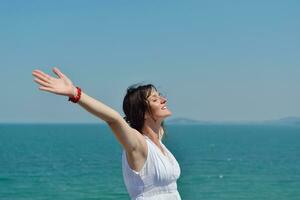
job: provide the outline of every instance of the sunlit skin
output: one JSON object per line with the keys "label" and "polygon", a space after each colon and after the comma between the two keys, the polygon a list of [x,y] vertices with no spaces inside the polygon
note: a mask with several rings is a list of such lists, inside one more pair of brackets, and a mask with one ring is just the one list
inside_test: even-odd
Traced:
{"label": "sunlit skin", "polygon": [[40,70],[33,70],[32,75],[36,77],[35,78],[34,81],[40,85],[39,89],[45,91],[60,95],[63,95],[71,97],[76,95],[76,90],[73,85],[72,81],[59,70],[59,69],[55,67],[54,66],[53,71],[58,77],[58,78],[53,77],[47,74]]}

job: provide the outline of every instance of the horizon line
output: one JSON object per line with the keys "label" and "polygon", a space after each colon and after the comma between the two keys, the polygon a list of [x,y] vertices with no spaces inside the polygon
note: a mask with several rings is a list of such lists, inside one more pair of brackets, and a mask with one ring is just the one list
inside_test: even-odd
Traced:
{"label": "horizon line", "polygon": [[[194,121],[192,122],[196,123],[240,123],[265,123],[274,121],[278,121],[286,119],[299,119],[300,121],[300,117],[296,116],[286,116],[288,117],[283,117],[274,119],[270,119],[254,120],[200,120],[191,118],[179,117],[168,119],[164,120],[166,123],[178,120]],[[56,122],[54,121],[46,122],[40,121],[42,122],[28,122],[24,121],[26,122],[0,122],[0,124],[92,124],[107,124],[103,121],[95,122],[82,122],[78,121],[70,122]]]}

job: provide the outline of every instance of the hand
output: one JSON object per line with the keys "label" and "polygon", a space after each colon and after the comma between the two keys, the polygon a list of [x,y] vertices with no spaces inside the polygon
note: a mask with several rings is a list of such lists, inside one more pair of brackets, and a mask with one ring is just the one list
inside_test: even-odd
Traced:
{"label": "hand", "polygon": [[39,88],[41,90],[61,95],[72,97],[76,95],[76,89],[73,84],[72,81],[57,68],[53,67],[53,72],[60,78],[56,78],[49,75],[45,73],[40,70],[33,70],[32,75],[36,77],[34,80],[37,83],[41,85]]}

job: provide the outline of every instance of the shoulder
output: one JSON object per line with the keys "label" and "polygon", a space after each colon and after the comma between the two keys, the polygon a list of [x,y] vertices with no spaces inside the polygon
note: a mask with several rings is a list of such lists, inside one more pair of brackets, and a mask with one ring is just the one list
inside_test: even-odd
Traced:
{"label": "shoulder", "polygon": [[143,156],[143,157],[147,157],[148,147],[147,143],[146,138],[143,134],[137,131],[136,134],[137,134],[136,137],[137,135],[138,144],[135,150],[134,149],[135,153],[137,153]]}
{"label": "shoulder", "polygon": [[142,134],[138,132],[139,135],[137,135],[138,144],[134,150],[129,152],[125,150],[126,152],[127,157],[127,161],[129,165],[131,168],[132,169],[136,171],[140,171],[144,165],[148,156],[148,147],[146,139]]}

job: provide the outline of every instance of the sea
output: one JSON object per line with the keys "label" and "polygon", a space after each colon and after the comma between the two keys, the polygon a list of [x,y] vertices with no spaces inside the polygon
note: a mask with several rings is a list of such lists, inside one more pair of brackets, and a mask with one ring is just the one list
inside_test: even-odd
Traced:
{"label": "sea", "polygon": [[[166,125],[166,134],[163,142],[176,158],[181,168],[181,175],[177,182],[179,192],[183,200],[300,200],[300,125],[248,124],[206,124],[204,125]],[[121,158],[122,148],[107,125],[103,124],[0,124],[0,200],[125,200],[129,199],[123,180],[121,164]]]}

